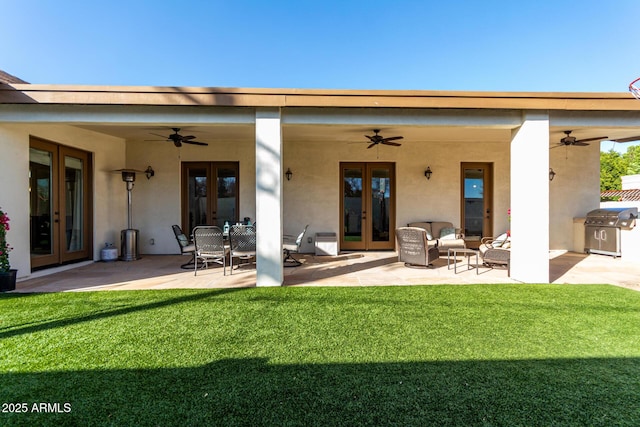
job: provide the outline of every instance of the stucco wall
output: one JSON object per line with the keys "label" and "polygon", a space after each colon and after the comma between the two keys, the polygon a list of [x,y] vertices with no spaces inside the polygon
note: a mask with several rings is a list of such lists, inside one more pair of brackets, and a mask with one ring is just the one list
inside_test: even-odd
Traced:
{"label": "stucco wall", "polygon": [[588,211],[599,208],[599,190],[600,186],[599,167],[599,144],[593,143],[588,146],[559,147],[550,150],[550,166],[556,173],[554,180],[550,182],[550,250],[576,250],[574,242],[574,218],[583,218]]}
{"label": "stucco wall", "polygon": [[0,206],[7,210],[11,219],[10,242],[14,249],[10,256],[12,268],[18,268],[18,279],[30,275],[29,218],[29,183],[28,179],[29,167],[29,135],[64,145],[81,149],[93,153],[94,180],[93,184],[94,206],[94,252],[93,256],[96,260],[100,258],[101,242],[112,242],[117,241],[116,231],[124,227],[126,223],[126,212],[122,214],[126,200],[118,196],[122,179],[111,170],[122,168],[125,162],[125,148],[123,140],[71,126],[59,125],[24,124],[22,125],[0,125],[0,141],[3,147],[3,156],[0,156],[0,169],[5,177],[24,177],[24,180],[13,180],[10,184],[3,180],[2,191],[0,195]]}

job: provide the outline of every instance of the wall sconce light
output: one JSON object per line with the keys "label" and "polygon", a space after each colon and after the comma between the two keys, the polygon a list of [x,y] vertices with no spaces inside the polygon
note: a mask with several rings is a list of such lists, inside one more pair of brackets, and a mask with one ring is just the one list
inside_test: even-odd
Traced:
{"label": "wall sconce light", "polygon": [[426,180],[430,180],[431,176],[433,172],[431,170],[429,166],[428,166],[424,173],[424,176],[428,179]]}
{"label": "wall sconce light", "polygon": [[552,182],[556,175],[556,172],[551,168],[549,168],[549,178],[550,182],[551,180]]}
{"label": "wall sconce light", "polygon": [[149,179],[155,175],[155,172],[151,166],[148,166],[146,170],[144,172],[147,178],[148,179]]}
{"label": "wall sconce light", "polygon": [[290,181],[293,174],[291,170],[290,169],[289,167],[285,173],[287,180]]}

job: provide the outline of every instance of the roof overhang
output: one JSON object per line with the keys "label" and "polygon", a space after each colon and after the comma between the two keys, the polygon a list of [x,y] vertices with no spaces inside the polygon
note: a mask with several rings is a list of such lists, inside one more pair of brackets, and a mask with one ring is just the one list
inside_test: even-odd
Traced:
{"label": "roof overhang", "polygon": [[352,90],[295,89],[239,88],[191,87],[108,86],[42,85],[38,84],[0,84],[0,104],[32,104],[131,105],[190,106],[279,107],[388,108],[442,108],[465,109],[493,109],[603,111],[640,111],[640,103],[629,93],[500,92],[446,91]]}

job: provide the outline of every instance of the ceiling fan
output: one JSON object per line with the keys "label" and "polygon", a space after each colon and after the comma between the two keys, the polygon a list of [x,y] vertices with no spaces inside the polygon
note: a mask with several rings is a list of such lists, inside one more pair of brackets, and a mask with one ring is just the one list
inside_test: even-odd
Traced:
{"label": "ceiling fan", "polygon": [[566,130],[563,132],[567,135],[559,140],[561,141],[557,145],[550,148],[556,148],[562,146],[588,146],[589,144],[588,142],[600,140],[600,141],[604,140],[608,138],[607,136],[602,136],[590,138],[581,139],[579,140],[575,137],[571,136],[571,130]]}
{"label": "ceiling fan", "polygon": [[203,142],[196,141],[194,140],[196,137],[192,135],[184,136],[179,134],[180,128],[171,128],[175,132],[167,137],[166,136],[153,133],[150,134],[164,138],[167,141],[172,141],[176,147],[181,147],[182,143],[195,145],[208,146],[208,144]]}
{"label": "ceiling fan", "polygon": [[373,131],[375,135],[371,136],[365,135],[372,143],[366,148],[371,148],[379,144],[383,144],[393,146],[401,146],[401,144],[394,142],[390,142],[396,140],[403,139],[403,136],[399,136],[389,137],[386,138],[380,135],[379,136],[380,129],[374,129]]}

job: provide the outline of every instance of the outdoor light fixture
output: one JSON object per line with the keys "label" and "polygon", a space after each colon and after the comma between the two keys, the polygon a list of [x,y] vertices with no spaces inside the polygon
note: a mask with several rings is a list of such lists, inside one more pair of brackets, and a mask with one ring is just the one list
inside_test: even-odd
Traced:
{"label": "outdoor light fixture", "polygon": [[431,170],[429,166],[428,166],[424,173],[424,176],[428,179],[426,180],[430,180],[431,176],[433,172]]}
{"label": "outdoor light fixture", "polygon": [[289,167],[285,173],[287,180],[290,181],[293,174],[291,170],[290,169]]}
{"label": "outdoor light fixture", "polygon": [[549,168],[549,178],[550,182],[551,180],[552,182],[556,175],[556,172],[551,168]]}
{"label": "outdoor light fixture", "polygon": [[146,170],[144,172],[147,178],[148,179],[149,179],[155,175],[155,172],[151,166],[148,166]]}

